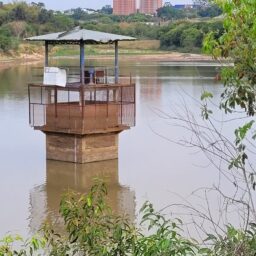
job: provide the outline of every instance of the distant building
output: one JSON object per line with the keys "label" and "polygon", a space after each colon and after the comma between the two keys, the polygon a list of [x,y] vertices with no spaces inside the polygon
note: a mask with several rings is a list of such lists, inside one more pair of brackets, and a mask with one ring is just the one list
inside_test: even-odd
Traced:
{"label": "distant building", "polygon": [[113,14],[118,15],[128,15],[136,13],[136,0],[113,0]]}
{"label": "distant building", "polygon": [[157,10],[158,9],[162,7],[163,7],[163,0],[140,0],[140,12],[146,14],[155,14]]}

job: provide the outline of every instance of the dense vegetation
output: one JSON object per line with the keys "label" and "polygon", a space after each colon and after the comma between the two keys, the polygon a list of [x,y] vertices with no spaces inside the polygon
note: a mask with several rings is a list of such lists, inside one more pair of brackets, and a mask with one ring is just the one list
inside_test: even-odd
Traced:
{"label": "dense vegetation", "polygon": [[[64,220],[65,229],[60,235],[55,229],[52,223],[46,223],[42,229],[40,234],[28,241],[23,241],[21,237],[17,236],[16,237],[8,236],[0,241],[0,256],[10,256],[17,255],[21,256],[34,255],[42,255],[42,249],[45,255],[57,256],[74,255],[111,256],[115,255],[120,256],[130,255],[135,256],[170,256],[212,256],[216,255],[220,256],[253,256],[256,252],[256,229],[255,225],[251,225],[246,233],[236,229],[231,226],[227,226],[227,232],[225,236],[216,236],[212,234],[208,234],[204,243],[200,244],[193,240],[182,237],[182,223],[180,219],[168,220],[162,213],[156,212],[151,204],[146,202],[141,210],[142,218],[141,224],[138,228],[125,217],[114,214],[106,204],[105,198],[107,191],[104,184],[98,183],[92,187],[91,191],[86,195],[81,195],[74,193],[69,193],[63,197],[60,207],[60,212]],[[147,230],[147,235],[143,232],[143,228]]]}
{"label": "dense vegetation", "polygon": [[15,2],[13,3],[0,5],[0,50],[5,52],[11,49],[17,48],[22,39],[29,36],[43,34],[51,32],[67,30],[79,25],[84,28],[101,31],[120,34],[133,36],[139,39],[156,39],[161,41],[161,47],[165,49],[187,51],[200,51],[204,35],[210,31],[217,31],[217,35],[222,34],[222,22],[213,20],[199,21],[186,20],[190,18],[198,17],[202,10],[208,14],[204,16],[211,16],[207,8],[213,9],[217,7],[209,7],[205,8],[177,10],[170,6],[160,8],[156,16],[146,15],[139,13],[127,16],[117,16],[111,14],[112,10],[105,6],[97,12],[89,14],[80,8],[74,9],[63,13],[46,9],[43,3],[38,3],[32,2],[30,5],[25,2]]}
{"label": "dense vegetation", "polygon": [[54,12],[50,10],[45,10],[44,4],[40,3],[36,4],[37,3],[28,4],[24,2],[15,2],[10,4],[5,4],[0,7],[0,50],[7,51],[15,48],[19,45],[20,40],[31,35],[41,34],[46,33],[50,31],[60,31],[70,29],[76,25],[75,21],[69,17],[59,12]]}

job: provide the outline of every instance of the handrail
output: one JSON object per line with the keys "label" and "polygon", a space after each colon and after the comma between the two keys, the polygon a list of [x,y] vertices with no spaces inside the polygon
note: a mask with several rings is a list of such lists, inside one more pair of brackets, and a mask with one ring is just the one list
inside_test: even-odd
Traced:
{"label": "handrail", "polygon": [[53,88],[57,87],[60,90],[64,90],[62,91],[69,90],[79,91],[82,86],[85,90],[90,90],[96,88],[100,89],[100,88],[104,89],[107,88],[111,88],[126,87],[135,86],[135,83],[127,84],[99,84],[83,85],[80,83],[68,83],[66,87],[64,87],[53,85],[45,85],[42,83],[28,83],[28,86],[32,87],[49,88]]}
{"label": "handrail", "polygon": [[135,125],[135,100],[135,84],[131,84],[119,85],[115,84],[111,85],[95,85],[83,86],[79,85],[75,87],[70,86],[66,87],[51,86],[38,84],[29,84],[28,89],[29,97],[30,125],[36,129],[44,130],[45,132],[50,131],[71,133],[82,134],[90,132],[97,132],[112,129],[125,129]]}
{"label": "handrail", "polygon": [[[85,84],[97,83],[106,84],[115,84],[114,68],[110,67],[98,66],[85,66],[84,70],[86,71],[85,77],[86,81]],[[58,68],[63,68],[66,70],[67,74],[67,80],[70,84],[72,82],[76,82],[80,81],[80,67],[74,66],[61,66]],[[33,69],[37,71],[36,73],[32,73],[31,81],[33,82],[38,81],[36,82],[41,82],[43,77],[43,72],[37,72],[43,70],[44,67],[32,67],[32,71]],[[127,79],[130,78],[131,80],[131,74],[130,76],[126,75],[119,75],[119,80]]]}

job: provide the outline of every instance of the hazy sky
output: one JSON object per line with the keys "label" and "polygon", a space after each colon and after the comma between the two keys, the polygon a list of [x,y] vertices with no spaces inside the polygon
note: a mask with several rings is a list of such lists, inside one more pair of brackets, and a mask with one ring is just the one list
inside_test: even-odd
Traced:
{"label": "hazy sky", "polygon": [[[48,9],[65,10],[67,9],[80,7],[83,8],[89,8],[98,9],[107,4],[113,5],[112,4],[113,0],[34,0],[34,2],[41,2],[45,3],[45,4]],[[166,1],[170,2],[169,1],[173,4],[185,4],[192,3],[192,0],[166,0]],[[3,0],[4,3],[10,2],[14,2],[11,0]],[[26,2],[30,2],[32,1],[28,1]]]}

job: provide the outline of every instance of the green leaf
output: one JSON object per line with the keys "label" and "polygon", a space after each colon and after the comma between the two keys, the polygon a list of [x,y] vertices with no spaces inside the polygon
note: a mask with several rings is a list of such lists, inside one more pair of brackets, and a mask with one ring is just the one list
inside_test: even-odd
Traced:
{"label": "green leaf", "polygon": [[207,91],[204,91],[201,96],[201,100],[204,100],[209,98],[213,98],[213,94]]}
{"label": "green leaf", "polygon": [[249,122],[244,125],[245,126],[239,127],[236,131],[235,129],[235,134],[237,138],[237,139],[242,140],[245,138],[248,132],[252,127],[255,121],[253,120]]}

